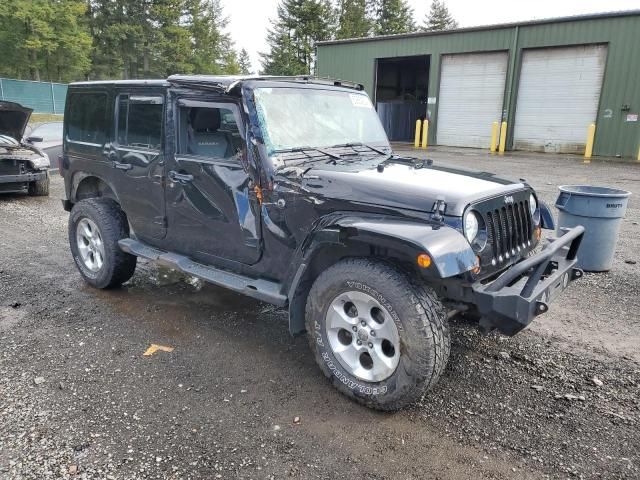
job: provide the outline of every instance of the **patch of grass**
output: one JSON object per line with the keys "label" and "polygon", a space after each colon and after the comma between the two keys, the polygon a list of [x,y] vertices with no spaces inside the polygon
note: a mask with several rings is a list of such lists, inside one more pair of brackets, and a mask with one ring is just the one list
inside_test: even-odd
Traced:
{"label": "patch of grass", "polygon": [[30,118],[29,123],[31,125],[49,122],[58,121],[63,121],[64,115],[60,114],[37,113],[33,113]]}

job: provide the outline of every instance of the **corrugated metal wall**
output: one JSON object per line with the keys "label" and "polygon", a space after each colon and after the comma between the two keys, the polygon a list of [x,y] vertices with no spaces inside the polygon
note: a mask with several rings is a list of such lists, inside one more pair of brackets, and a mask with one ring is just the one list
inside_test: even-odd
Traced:
{"label": "corrugated metal wall", "polygon": [[26,107],[31,108],[37,113],[52,113],[63,114],[64,110],[67,88],[67,84],[6,79],[0,77],[0,100],[16,102]]}
{"label": "corrugated metal wall", "polygon": [[[505,118],[510,125],[507,146],[512,146],[518,82],[523,49],[534,48],[603,43],[608,45],[607,62],[598,112],[594,155],[636,157],[640,143],[640,121],[627,121],[627,115],[640,113],[640,14],[636,13],[625,16],[613,16],[547,23],[514,25],[482,30],[475,30],[407,37],[318,45],[317,74],[362,83],[372,98],[374,93],[375,62],[377,58],[431,54],[431,66],[429,82],[429,96],[439,98],[441,54],[487,51],[508,51],[510,59],[504,103]],[[437,128],[437,114],[438,102],[434,105],[429,105],[432,122],[429,133],[431,143],[435,143]]]}

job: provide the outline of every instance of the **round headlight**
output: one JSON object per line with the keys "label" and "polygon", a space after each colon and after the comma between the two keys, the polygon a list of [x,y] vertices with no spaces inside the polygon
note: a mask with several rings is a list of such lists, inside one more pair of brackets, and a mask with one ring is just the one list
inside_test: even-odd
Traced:
{"label": "round headlight", "polygon": [[537,209],[537,207],[538,207],[536,199],[533,194],[530,194],[529,203],[530,210],[532,217]]}
{"label": "round headlight", "polygon": [[476,212],[470,211],[465,214],[464,220],[464,232],[465,236],[470,243],[474,240],[478,233],[479,227],[479,222]]}

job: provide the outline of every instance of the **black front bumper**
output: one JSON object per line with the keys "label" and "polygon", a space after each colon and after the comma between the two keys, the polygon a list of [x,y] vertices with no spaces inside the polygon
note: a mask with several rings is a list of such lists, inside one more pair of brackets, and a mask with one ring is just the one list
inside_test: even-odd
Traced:
{"label": "black front bumper", "polygon": [[41,171],[14,175],[0,175],[0,184],[15,183],[25,183],[42,180],[46,178],[47,173],[46,169]]}
{"label": "black front bumper", "polygon": [[582,225],[570,229],[564,229],[564,234],[558,238],[551,239],[541,252],[514,265],[493,281],[486,284],[477,283],[472,286],[475,303],[481,316],[480,325],[485,330],[497,329],[507,335],[514,335],[523,329],[537,316],[548,311],[549,305],[570,283],[583,275],[582,271],[576,267],[578,249],[584,233]]}

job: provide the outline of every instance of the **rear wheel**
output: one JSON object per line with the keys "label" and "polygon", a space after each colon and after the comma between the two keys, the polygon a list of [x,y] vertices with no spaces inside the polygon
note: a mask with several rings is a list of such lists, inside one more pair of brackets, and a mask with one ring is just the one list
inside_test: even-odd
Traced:
{"label": "rear wheel", "polygon": [[445,309],[431,288],[412,279],[393,265],[367,259],[348,259],[330,267],[317,278],[309,294],[306,312],[307,327],[311,347],[318,363],[325,374],[341,392],[366,406],[382,410],[397,410],[418,401],[437,381],[445,367],[449,355],[450,340]]}
{"label": "rear wheel", "polygon": [[29,183],[28,190],[28,194],[32,196],[48,196],[49,192],[50,178],[48,170],[44,179],[32,182]]}
{"label": "rear wheel", "polygon": [[129,237],[129,229],[125,214],[116,202],[110,199],[101,198],[83,200],[74,205],[70,215],[68,232],[71,250],[75,263],[86,282],[97,288],[110,288],[117,287],[131,278],[135,270],[137,257],[124,252],[119,248],[118,240]]}

